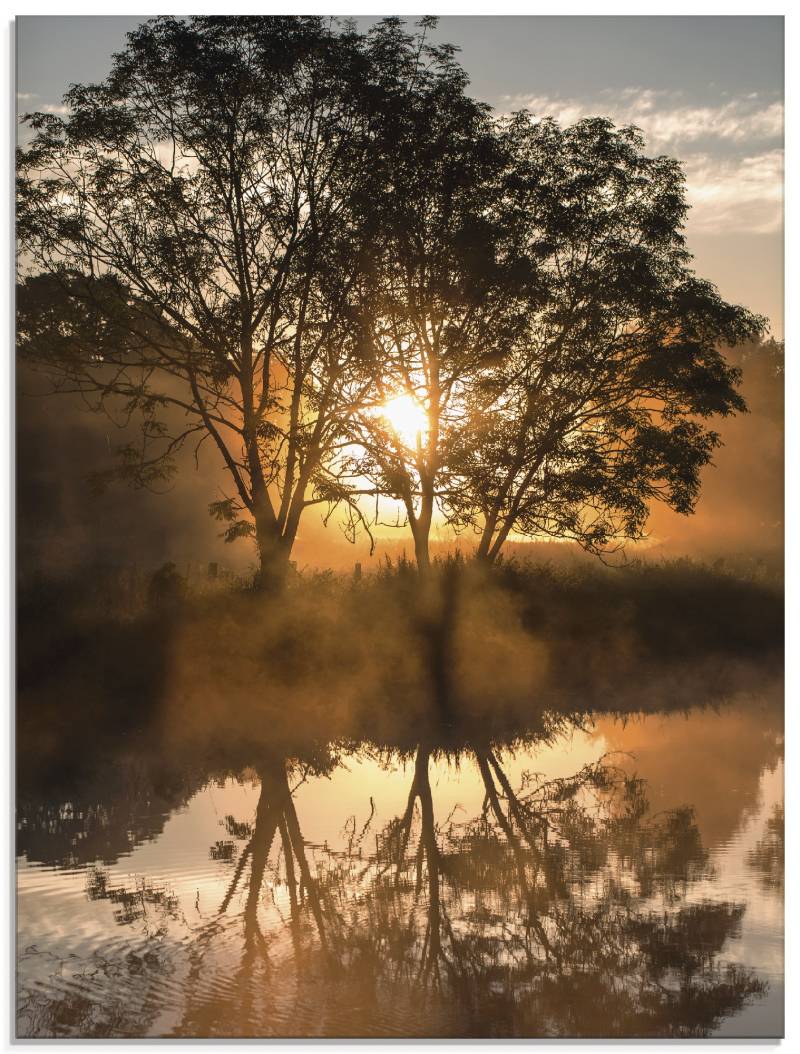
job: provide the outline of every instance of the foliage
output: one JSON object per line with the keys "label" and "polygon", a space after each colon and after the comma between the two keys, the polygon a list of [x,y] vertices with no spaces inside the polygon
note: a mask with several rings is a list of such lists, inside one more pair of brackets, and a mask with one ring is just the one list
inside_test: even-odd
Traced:
{"label": "foliage", "polygon": [[[477,532],[479,558],[496,561],[510,535],[571,538],[597,554],[642,534],[654,501],[689,514],[719,438],[709,419],[744,411],[737,370],[719,348],[759,338],[766,321],[723,301],[715,287],[695,275],[682,233],[687,210],[681,166],[672,158],[647,156],[640,133],[596,117],[565,128],[525,112],[497,120],[467,93],[467,79],[452,47],[427,40],[434,19],[422,19],[410,33],[399,18],[383,19],[368,33],[317,17],[211,17],[151,19],[132,33],[103,84],[73,86],[65,98],[68,116],[29,114],[34,139],[18,156],[18,235],[24,272],[17,309],[21,355],[53,377],[56,390],[78,392],[96,409],[141,422],[141,442],[122,445],[116,475],[139,487],[169,483],[178,451],[189,441],[197,451],[209,439],[228,471],[232,492],[209,506],[230,540],[253,536],[260,551],[260,584],[280,584],[306,508],[344,509],[343,528],[350,540],[374,518],[361,499],[392,497],[404,508],[420,570],[430,568],[429,537],[437,509],[457,529]],[[425,418],[414,439],[401,434],[384,411],[400,397]]]}
{"label": "foliage", "polygon": [[452,523],[479,533],[478,555],[495,560],[509,534],[575,539],[591,551],[604,552],[618,540],[642,537],[651,503],[661,500],[680,513],[691,513],[699,492],[701,468],[709,462],[719,439],[705,419],[747,409],[737,390],[741,372],[727,363],[718,346],[733,346],[758,334],[766,321],[723,301],[714,287],[694,275],[681,229],[687,210],[681,166],[670,157],[647,158],[640,133],[600,118],[583,120],[568,128],[521,113],[500,123],[499,135],[508,156],[502,192],[529,257],[537,261],[538,284],[520,338],[505,345],[505,354],[465,391],[464,426],[451,462],[451,481],[441,499]]}
{"label": "foliage", "polygon": [[265,571],[286,561],[304,508],[331,498],[314,494],[315,486],[337,470],[331,457],[342,423],[364,384],[359,349],[346,320],[367,229],[356,206],[365,192],[371,111],[381,104],[364,37],[319,18],[204,17],[179,19],[163,17],[145,23],[132,33],[103,84],[74,86],[65,97],[68,115],[34,114],[27,118],[36,136],[18,158],[18,237],[31,278],[22,288],[19,317],[21,354],[57,373],[58,387],[87,395],[105,410],[145,413],[142,449],[125,451],[122,475],[140,484],[152,484],[183,443],[212,441],[230,476],[235,500],[253,521]]}

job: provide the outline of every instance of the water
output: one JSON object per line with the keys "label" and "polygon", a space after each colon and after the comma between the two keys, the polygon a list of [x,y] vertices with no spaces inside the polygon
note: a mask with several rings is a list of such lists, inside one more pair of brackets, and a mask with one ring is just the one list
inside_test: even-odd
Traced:
{"label": "water", "polygon": [[18,1033],[22,1036],[445,1036],[494,1035],[777,1036],[783,1031],[783,787],[781,714],[775,707],[750,699],[715,710],[589,719],[510,744],[469,743],[444,751],[433,741],[396,752],[364,744],[315,745],[303,756],[260,751],[247,768],[209,759],[188,770],[154,769],[140,747],[120,753],[95,781],[42,781],[20,792],[18,834]]}

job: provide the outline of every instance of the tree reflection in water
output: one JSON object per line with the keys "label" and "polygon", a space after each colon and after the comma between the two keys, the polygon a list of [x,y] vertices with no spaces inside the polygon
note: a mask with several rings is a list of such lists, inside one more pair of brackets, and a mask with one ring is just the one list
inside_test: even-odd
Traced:
{"label": "tree reflection in water", "polygon": [[[528,775],[517,790],[512,787],[499,752],[490,745],[471,745],[458,761],[477,765],[485,794],[481,815],[465,822],[452,815],[437,820],[431,777],[432,745],[420,744],[415,752],[406,809],[381,830],[350,820],[343,850],[305,844],[293,796],[294,767],[279,758],[259,765],[261,785],[256,814],[217,912],[193,939],[185,1008],[178,1035],[274,1034],[273,1019],[289,1034],[378,1034],[389,1030],[393,1013],[404,1014],[406,1034],[629,1036],[704,1036],[767,988],[750,971],[724,961],[724,943],[739,932],[744,906],[691,898],[692,888],[712,873],[690,808],[648,816],[644,787],[604,758],[568,778],[544,781]],[[225,986],[207,983],[215,938],[230,937],[232,925],[240,927],[238,968]],[[287,970],[295,975],[292,995],[284,995]],[[294,1011],[286,1018],[286,999],[293,1000]]]}

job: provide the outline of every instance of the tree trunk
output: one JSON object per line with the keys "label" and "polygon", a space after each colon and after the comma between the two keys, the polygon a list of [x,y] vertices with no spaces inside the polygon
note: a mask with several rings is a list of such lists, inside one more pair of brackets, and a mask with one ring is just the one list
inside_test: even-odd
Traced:
{"label": "tree trunk", "polygon": [[497,563],[499,556],[511,530],[512,522],[509,517],[505,519],[499,529],[497,517],[493,517],[491,523],[487,523],[481,535],[479,543],[475,553],[475,561],[482,565],[491,567]]}
{"label": "tree trunk", "polygon": [[254,581],[254,588],[260,592],[276,594],[281,592],[285,585],[288,570],[291,548],[281,536],[274,524],[266,525],[256,515],[256,536],[259,562]]}
{"label": "tree trunk", "polygon": [[429,537],[429,527],[420,526],[419,520],[412,531],[414,537],[415,555],[418,570],[421,576],[426,576],[430,570]]}
{"label": "tree trunk", "polygon": [[409,516],[415,548],[415,555],[418,571],[423,578],[429,574],[431,563],[429,545],[430,532],[432,524],[434,504],[434,491],[433,480],[423,478],[422,485],[422,496],[419,514],[415,516]]}
{"label": "tree trunk", "polygon": [[476,551],[475,556],[476,560],[481,563],[493,563],[492,559],[490,555],[490,549],[496,527],[497,519],[497,514],[494,510],[485,514],[485,520],[484,525]]}
{"label": "tree trunk", "polygon": [[436,838],[435,821],[429,771],[429,750],[420,745],[415,763],[415,781],[420,802],[422,818],[422,830],[421,835],[427,862],[428,878],[428,938],[427,959],[425,963],[425,972],[438,971],[438,960],[441,953],[441,921],[440,880],[441,860]]}

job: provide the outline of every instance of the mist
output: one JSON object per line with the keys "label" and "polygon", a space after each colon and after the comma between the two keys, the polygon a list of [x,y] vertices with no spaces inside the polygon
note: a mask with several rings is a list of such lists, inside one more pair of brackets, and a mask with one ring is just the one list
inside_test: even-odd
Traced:
{"label": "mist", "polygon": [[[115,467],[114,449],[135,437],[135,421],[123,430],[105,415],[92,412],[76,395],[45,396],[46,380],[19,367],[16,432],[19,467],[17,477],[19,574],[67,574],[96,565],[153,570],[169,560],[184,574],[199,575],[212,561],[240,576],[253,572],[255,548],[245,539],[227,545],[220,537],[220,525],[208,515],[208,505],[227,491],[226,473],[216,453],[206,443],[197,460],[190,445],[178,452],[176,477],[158,493],[114,483],[99,494],[90,479]],[[715,426],[722,440],[711,465],[704,470],[699,501],[693,515],[681,516],[655,502],[651,508],[647,542],[627,544],[627,557],[653,559],[687,556],[708,561],[745,558],[777,569],[782,565],[784,456],[783,345],[770,342],[729,350],[728,359],[743,370],[742,389],[750,412],[717,421]],[[322,515],[311,509],[303,521],[293,555],[298,570],[327,569],[348,574],[359,561],[365,572],[414,551],[408,528],[378,526],[372,555],[370,539],[362,533],[353,545],[345,537],[335,513],[326,527]],[[515,541],[512,535],[505,549],[508,557],[560,563],[593,560],[570,542]],[[433,552],[440,556],[456,551],[468,554],[474,545],[468,532],[458,536],[443,524],[434,528]]]}

